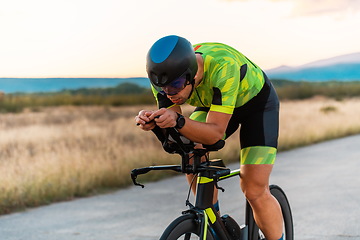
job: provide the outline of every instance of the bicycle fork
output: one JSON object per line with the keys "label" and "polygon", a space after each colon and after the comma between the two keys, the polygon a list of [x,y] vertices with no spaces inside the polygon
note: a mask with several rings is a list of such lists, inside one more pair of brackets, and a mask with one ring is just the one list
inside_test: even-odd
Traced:
{"label": "bicycle fork", "polygon": [[[248,240],[248,233],[249,229],[247,225],[242,225],[240,228],[238,225],[230,216],[226,215],[222,217],[217,213],[213,206],[212,199],[213,201],[214,187],[216,186],[215,181],[213,178],[203,175],[205,174],[200,173],[197,180],[197,187],[196,196],[195,207],[192,208],[192,212],[196,214],[196,218],[201,228],[200,234],[201,232],[200,240],[206,240],[209,228],[209,226],[213,229],[215,234],[214,239],[217,240]],[[247,209],[247,214],[251,214],[250,213]]]}
{"label": "bicycle fork", "polygon": [[223,222],[222,222],[221,218],[214,208],[212,203],[214,191],[215,183],[214,179],[212,178],[206,173],[200,173],[197,180],[197,186],[195,206],[194,210],[195,210],[197,215],[197,219],[200,220],[199,224],[201,224],[201,233],[200,240],[206,240],[206,236],[208,232],[208,228],[209,224],[211,225],[214,230],[216,234],[217,239],[226,240],[230,240],[232,239],[228,233]]}
{"label": "bicycle fork", "polygon": [[[208,209],[203,210],[192,207],[191,209],[183,212],[183,214],[190,214],[194,215],[194,220],[199,227],[200,231],[199,232],[199,239],[202,240],[207,240],[209,235],[207,234],[211,233],[213,235],[213,239],[216,240],[233,240],[227,234],[225,228],[223,230],[221,227],[221,220],[219,221],[215,221],[215,223],[212,216],[216,215],[213,212],[211,213],[212,210]],[[186,239],[190,239],[190,233],[184,238]],[[219,224],[220,225],[220,229],[222,230],[219,230]]]}

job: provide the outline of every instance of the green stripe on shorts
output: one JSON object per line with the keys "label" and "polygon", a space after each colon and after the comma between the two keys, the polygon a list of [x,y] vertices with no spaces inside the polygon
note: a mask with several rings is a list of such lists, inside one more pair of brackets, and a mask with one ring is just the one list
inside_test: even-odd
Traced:
{"label": "green stripe on shorts", "polygon": [[254,146],[252,147],[248,147],[241,150],[241,163],[242,165],[249,164],[274,164],[276,156],[277,150],[276,148],[264,146]]}

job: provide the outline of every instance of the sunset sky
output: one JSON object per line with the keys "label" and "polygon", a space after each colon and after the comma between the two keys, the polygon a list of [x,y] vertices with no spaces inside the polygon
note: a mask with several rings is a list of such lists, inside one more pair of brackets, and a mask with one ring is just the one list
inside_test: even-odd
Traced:
{"label": "sunset sky", "polygon": [[193,43],[206,42],[223,42],[236,48],[264,69],[268,69],[282,65],[298,66],[312,61],[360,51],[360,0],[176,0],[25,0],[10,0],[0,2],[0,77],[145,77],[145,59],[148,49],[158,38],[172,34],[183,36]]}

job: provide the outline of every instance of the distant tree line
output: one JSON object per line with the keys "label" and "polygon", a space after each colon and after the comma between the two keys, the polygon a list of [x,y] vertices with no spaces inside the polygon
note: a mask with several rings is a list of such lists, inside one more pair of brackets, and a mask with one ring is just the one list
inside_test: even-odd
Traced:
{"label": "distant tree line", "polygon": [[[111,106],[121,106],[155,104],[155,100],[150,89],[138,85],[133,83],[123,83],[114,87],[106,88],[83,88],[75,90],[63,90],[58,92],[36,93],[27,93],[5,94],[0,95],[0,113],[13,112],[20,112],[27,108],[36,112],[41,107],[69,105],[80,106],[94,105]],[[360,81],[354,82],[341,82],[337,81],[323,82],[300,82],[278,79],[273,79],[272,82],[277,91],[278,95],[281,100],[307,99],[316,96],[323,96],[340,100],[344,98],[355,97],[360,97]]]}
{"label": "distant tree line", "polygon": [[71,94],[72,95],[98,95],[102,96],[113,95],[129,95],[136,94],[134,95],[143,94],[150,94],[151,92],[150,88],[145,88],[133,83],[122,83],[112,88],[83,88],[75,90],[71,90],[63,91],[63,93],[67,92]]}
{"label": "distant tree line", "polygon": [[5,94],[0,100],[0,113],[13,112],[22,112],[26,107],[33,111],[37,111],[40,107],[61,106],[65,105],[82,106],[100,105],[101,106],[123,106],[138,105],[155,104],[155,100],[151,91],[149,88],[145,88],[133,83],[123,83],[111,88],[84,88],[73,90],[66,89],[58,92],[23,93]]}
{"label": "distant tree line", "polygon": [[[116,95],[131,95],[148,94],[152,92],[149,88],[145,88],[138,85],[134,83],[129,83],[125,82],[127,83],[121,83],[114,87],[100,88],[81,88],[73,90],[69,89],[65,89],[57,92],[44,92],[31,94],[29,95],[37,95],[35,96],[42,95],[65,95],[63,94],[72,95],[88,95],[86,96],[93,95],[101,96]],[[13,95],[28,95],[30,94],[23,93],[17,93]]]}
{"label": "distant tree line", "polygon": [[290,99],[304,99],[311,98],[315,96],[322,96],[335,99],[340,100],[344,98],[356,97],[360,97],[360,81],[344,82],[336,81],[316,82],[298,81],[300,82],[294,81],[285,80],[277,79],[273,79],[272,82],[277,91],[278,95],[281,100]]}

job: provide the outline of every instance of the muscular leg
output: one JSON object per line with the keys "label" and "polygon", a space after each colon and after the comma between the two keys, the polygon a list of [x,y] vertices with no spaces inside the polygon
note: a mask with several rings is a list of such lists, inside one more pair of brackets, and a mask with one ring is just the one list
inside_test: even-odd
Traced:
{"label": "muscular leg", "polygon": [[269,188],[269,177],[272,170],[273,166],[272,164],[247,164],[241,166],[241,172],[242,176],[241,181],[241,188],[250,204],[253,210],[255,220],[260,229],[264,233],[267,240],[277,240],[281,238],[283,229],[282,222],[282,215],[280,206],[276,199],[271,195]]}

